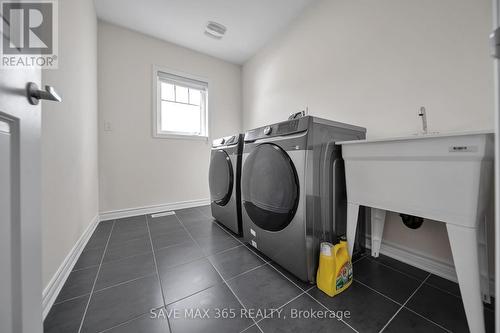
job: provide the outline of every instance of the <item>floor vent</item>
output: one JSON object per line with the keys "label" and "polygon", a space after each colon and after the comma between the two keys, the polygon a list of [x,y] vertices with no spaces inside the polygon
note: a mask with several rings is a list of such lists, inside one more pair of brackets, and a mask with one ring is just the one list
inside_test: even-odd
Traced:
{"label": "floor vent", "polygon": [[173,215],[177,214],[174,212],[176,211],[166,211],[168,212],[163,212],[152,214],[151,217],[154,218]]}

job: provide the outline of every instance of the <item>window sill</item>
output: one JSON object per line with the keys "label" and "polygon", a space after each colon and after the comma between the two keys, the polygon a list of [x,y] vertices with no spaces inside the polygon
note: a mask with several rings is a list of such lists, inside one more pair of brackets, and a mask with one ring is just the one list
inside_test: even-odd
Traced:
{"label": "window sill", "polygon": [[169,139],[180,140],[199,141],[203,141],[208,142],[208,137],[206,136],[192,135],[187,135],[167,134],[161,134],[155,133],[157,134],[153,134],[153,138],[158,139]]}

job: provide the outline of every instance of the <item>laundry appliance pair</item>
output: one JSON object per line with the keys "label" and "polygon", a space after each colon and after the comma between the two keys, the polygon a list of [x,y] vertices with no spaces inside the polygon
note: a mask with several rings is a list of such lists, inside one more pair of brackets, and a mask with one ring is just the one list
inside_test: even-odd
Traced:
{"label": "laundry appliance pair", "polygon": [[[209,177],[212,213],[214,218],[237,234],[242,234],[245,241],[302,280],[314,283],[318,261],[320,241],[334,242],[340,236],[346,234],[346,191],[344,169],[340,146],[334,143],[340,141],[364,139],[366,132],[364,128],[310,116],[306,116],[250,130],[241,135],[215,140],[212,149]],[[354,256],[364,251],[364,227],[359,227],[357,233]],[[364,215],[360,213],[360,219],[364,219]]]}

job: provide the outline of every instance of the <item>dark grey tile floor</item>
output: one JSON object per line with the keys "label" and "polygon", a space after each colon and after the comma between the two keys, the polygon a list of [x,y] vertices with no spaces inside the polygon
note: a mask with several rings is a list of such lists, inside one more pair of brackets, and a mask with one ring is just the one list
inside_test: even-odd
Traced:
{"label": "dark grey tile floor", "polygon": [[[247,332],[468,332],[464,311],[457,284],[384,256],[376,259],[366,256],[354,262],[355,281],[346,292],[333,298],[328,297],[315,287],[298,280],[266,257],[248,246],[211,218],[209,206],[177,210],[175,215],[153,218],[147,215],[102,222],[98,226],[76,264],[44,323],[45,332],[132,332],[136,333],[179,332]],[[493,313],[491,305],[484,310],[488,333],[493,331]]]}

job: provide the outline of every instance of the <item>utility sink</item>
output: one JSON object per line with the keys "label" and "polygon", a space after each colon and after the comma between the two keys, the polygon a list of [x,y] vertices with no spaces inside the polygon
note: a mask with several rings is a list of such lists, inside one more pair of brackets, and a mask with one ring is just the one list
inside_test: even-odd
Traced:
{"label": "utility sink", "polygon": [[446,224],[459,284],[471,333],[484,333],[484,326],[482,300],[489,301],[489,292],[486,239],[486,221],[493,218],[493,199],[494,135],[492,131],[456,133],[436,133],[404,137],[340,142],[345,165],[348,207],[347,236],[351,254],[360,204],[372,208],[371,220],[372,226],[372,256],[378,256],[382,240],[386,211],[392,211],[422,217]]}

